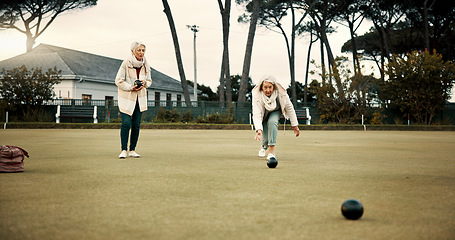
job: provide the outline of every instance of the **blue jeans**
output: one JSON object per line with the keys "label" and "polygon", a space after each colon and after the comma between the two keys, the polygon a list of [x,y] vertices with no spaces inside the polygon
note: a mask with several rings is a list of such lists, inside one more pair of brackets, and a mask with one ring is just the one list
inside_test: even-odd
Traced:
{"label": "blue jeans", "polygon": [[135,109],[131,117],[130,115],[123,113],[121,113],[122,122],[121,126],[121,130],[120,134],[121,138],[121,146],[122,150],[127,150],[129,134],[131,128],[130,146],[129,147],[130,151],[134,151],[136,147],[139,136],[140,125],[142,116],[142,112],[140,112],[139,105],[140,104],[136,103]]}
{"label": "blue jeans", "polygon": [[270,112],[268,116],[264,119],[263,123],[263,135],[262,146],[264,149],[268,149],[268,146],[275,146],[276,144],[277,137],[278,131],[278,125],[281,113],[281,111],[272,111],[274,112]]}

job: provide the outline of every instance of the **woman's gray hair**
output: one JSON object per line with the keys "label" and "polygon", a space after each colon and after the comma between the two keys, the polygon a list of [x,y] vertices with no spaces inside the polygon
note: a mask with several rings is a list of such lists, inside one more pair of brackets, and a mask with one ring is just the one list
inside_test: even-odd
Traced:
{"label": "woman's gray hair", "polygon": [[274,77],[270,75],[266,76],[265,76],[261,78],[260,85],[260,89],[262,92],[262,86],[264,82],[268,82],[273,84],[274,89],[276,89],[276,81],[275,77]]}
{"label": "woman's gray hair", "polygon": [[131,46],[131,51],[133,51],[137,49],[138,47],[142,45],[142,46],[146,47],[144,43],[136,41],[132,43]]}
{"label": "woman's gray hair", "polygon": [[274,85],[276,84],[276,80],[275,77],[271,76],[270,74],[269,76],[265,76],[262,78],[262,82],[269,82],[273,84]]}

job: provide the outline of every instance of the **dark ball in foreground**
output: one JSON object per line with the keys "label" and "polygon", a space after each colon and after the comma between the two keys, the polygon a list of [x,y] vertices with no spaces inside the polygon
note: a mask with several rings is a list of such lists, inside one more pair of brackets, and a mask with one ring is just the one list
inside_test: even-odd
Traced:
{"label": "dark ball in foreground", "polygon": [[142,86],[142,82],[140,80],[136,80],[134,84],[135,84],[135,87],[141,87]]}
{"label": "dark ball in foreground", "polygon": [[348,199],[350,200],[346,200],[342,205],[341,210],[343,215],[346,219],[355,220],[359,219],[363,214],[364,210],[364,208],[363,206],[358,200],[354,199]]}
{"label": "dark ball in foreground", "polygon": [[278,164],[278,162],[276,158],[275,157],[271,157],[267,162],[267,166],[270,168],[275,168]]}

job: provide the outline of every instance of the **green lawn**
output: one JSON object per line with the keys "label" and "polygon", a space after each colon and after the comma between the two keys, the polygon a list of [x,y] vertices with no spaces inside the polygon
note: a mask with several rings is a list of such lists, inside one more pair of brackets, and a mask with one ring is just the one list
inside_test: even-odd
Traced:
{"label": "green lawn", "polygon": [[[290,131],[280,131],[277,146],[278,168],[269,170],[265,160],[256,156],[259,145],[254,139],[254,132],[245,130],[142,130],[137,151],[143,158],[119,160],[120,144],[118,129],[76,130],[52,130],[0,129],[0,144],[21,146],[30,153],[30,158],[25,160],[25,173],[0,173],[0,239],[232,239],[237,240],[246,239],[374,239],[455,239],[455,132],[325,131],[303,131],[298,139]],[[340,208],[343,201],[350,198],[360,199],[365,208],[364,216],[357,221],[345,220],[341,214]]]}

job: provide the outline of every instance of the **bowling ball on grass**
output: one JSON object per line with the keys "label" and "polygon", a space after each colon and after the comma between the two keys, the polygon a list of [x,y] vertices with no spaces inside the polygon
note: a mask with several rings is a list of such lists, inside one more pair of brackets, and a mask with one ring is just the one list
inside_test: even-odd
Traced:
{"label": "bowling ball on grass", "polygon": [[355,199],[348,199],[343,203],[341,207],[341,211],[343,215],[346,219],[352,220],[356,220],[363,216],[364,208],[361,202]]}
{"label": "bowling ball on grass", "polygon": [[275,157],[271,157],[267,162],[267,166],[270,168],[275,168],[278,164],[278,162],[276,158]]}

